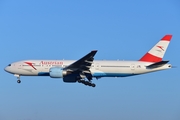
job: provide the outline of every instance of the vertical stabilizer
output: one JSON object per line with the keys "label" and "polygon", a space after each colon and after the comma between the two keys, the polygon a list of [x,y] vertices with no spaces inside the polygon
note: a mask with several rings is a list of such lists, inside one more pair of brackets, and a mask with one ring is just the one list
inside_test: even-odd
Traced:
{"label": "vertical stabilizer", "polygon": [[167,49],[169,44],[172,37],[172,35],[165,35],[155,46],[142,57],[139,61],[152,62],[158,62],[162,61],[162,59]]}

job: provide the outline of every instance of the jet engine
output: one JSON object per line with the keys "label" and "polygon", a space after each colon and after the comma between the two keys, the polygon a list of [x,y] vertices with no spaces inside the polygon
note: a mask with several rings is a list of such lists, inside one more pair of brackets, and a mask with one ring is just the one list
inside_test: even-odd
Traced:
{"label": "jet engine", "polygon": [[63,70],[63,68],[57,67],[52,67],[51,69],[50,67],[49,73],[51,78],[63,78],[66,74],[67,76],[67,71]]}

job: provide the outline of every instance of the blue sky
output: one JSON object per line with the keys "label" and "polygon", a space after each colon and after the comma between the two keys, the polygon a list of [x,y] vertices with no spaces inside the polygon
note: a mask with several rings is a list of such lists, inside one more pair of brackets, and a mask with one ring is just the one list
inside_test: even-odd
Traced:
{"label": "blue sky", "polygon": [[[179,70],[180,64],[179,49],[180,39],[180,15],[179,0],[153,0],[149,1],[145,0],[113,0],[109,1],[97,0],[77,0],[79,1],[68,0],[64,1],[60,0],[54,0],[50,1],[44,0],[30,0],[26,1],[22,0],[0,0],[0,38],[1,42],[0,47],[1,54],[0,71],[0,120],[55,120],[59,119],[66,120],[101,120],[121,120],[180,120],[180,77]],[[102,78],[98,80],[94,80],[97,86],[96,88],[87,87],[81,84],[73,84],[63,83],[62,79],[53,79],[49,77],[21,77],[22,83],[17,85],[16,78],[12,75],[7,73],[3,70],[5,66],[14,61],[29,59],[79,59],[90,51],[95,49],[99,50],[94,59],[131,60],[137,60],[143,56],[158,40],[162,38],[165,34],[172,34],[173,37],[165,56],[163,60],[169,60],[172,65],[178,67],[173,69],[138,76],[123,78]]]}

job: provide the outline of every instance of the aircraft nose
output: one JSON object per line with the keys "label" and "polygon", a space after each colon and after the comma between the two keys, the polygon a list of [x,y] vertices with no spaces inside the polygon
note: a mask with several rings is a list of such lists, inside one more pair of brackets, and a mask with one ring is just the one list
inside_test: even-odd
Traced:
{"label": "aircraft nose", "polygon": [[12,71],[10,67],[11,66],[8,66],[4,68],[5,71],[9,73],[12,73]]}
{"label": "aircraft nose", "polygon": [[4,68],[4,69],[6,72],[10,72],[11,67],[10,69],[11,65],[10,63],[9,65]]}
{"label": "aircraft nose", "polygon": [[8,68],[9,67],[5,67],[4,69],[7,73],[9,71]]}

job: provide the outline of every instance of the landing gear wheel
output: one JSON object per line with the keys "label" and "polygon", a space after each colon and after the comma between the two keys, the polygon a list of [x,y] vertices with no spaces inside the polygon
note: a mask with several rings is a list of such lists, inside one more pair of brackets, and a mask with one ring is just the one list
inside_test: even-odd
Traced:
{"label": "landing gear wheel", "polygon": [[91,81],[85,81],[84,79],[80,79],[76,81],[79,83],[81,83],[87,86],[95,87],[96,86],[93,82],[92,84]]}
{"label": "landing gear wheel", "polygon": [[93,83],[90,85],[93,87],[97,86]]}
{"label": "landing gear wheel", "polygon": [[21,80],[17,80],[17,83],[21,83]]}
{"label": "landing gear wheel", "polygon": [[85,85],[89,85],[89,82],[87,81],[84,82]]}

